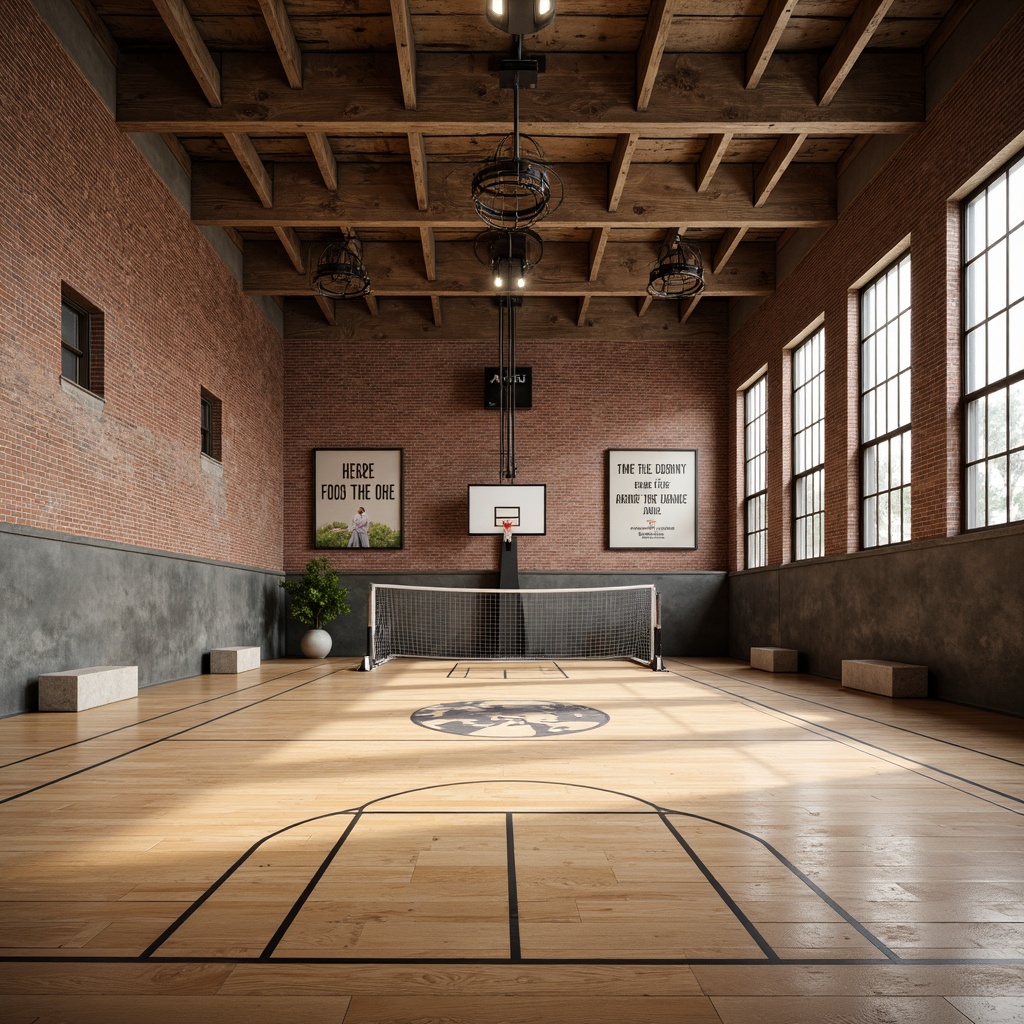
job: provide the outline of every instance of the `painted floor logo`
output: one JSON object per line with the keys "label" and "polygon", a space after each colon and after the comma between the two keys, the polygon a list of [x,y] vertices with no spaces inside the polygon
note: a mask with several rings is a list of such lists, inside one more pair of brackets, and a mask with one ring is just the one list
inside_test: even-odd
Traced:
{"label": "painted floor logo", "polygon": [[412,714],[411,721],[422,727],[449,734],[489,739],[518,739],[551,738],[598,728],[609,722],[609,716],[602,711],[583,706],[555,702],[520,700],[514,701],[482,700],[444,703],[422,708]]}

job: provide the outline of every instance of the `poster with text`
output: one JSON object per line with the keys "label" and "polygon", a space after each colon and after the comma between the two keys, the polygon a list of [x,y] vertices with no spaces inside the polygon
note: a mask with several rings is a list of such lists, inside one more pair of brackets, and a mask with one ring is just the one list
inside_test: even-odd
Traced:
{"label": "poster with text", "polygon": [[402,449],[315,449],[314,454],[314,546],[319,549],[402,548]]}
{"label": "poster with text", "polygon": [[693,449],[660,450],[608,450],[609,547],[636,549],[693,549],[697,547],[697,451]]}

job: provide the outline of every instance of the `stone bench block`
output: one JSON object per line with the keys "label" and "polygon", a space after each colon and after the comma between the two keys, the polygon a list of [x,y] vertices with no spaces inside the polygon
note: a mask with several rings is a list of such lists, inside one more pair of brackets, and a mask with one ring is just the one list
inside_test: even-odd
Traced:
{"label": "stone bench block", "polygon": [[100,666],[41,675],[39,679],[39,711],[77,712],[110,703],[137,697],[138,693],[138,666]]}
{"label": "stone bench block", "polygon": [[798,671],[798,650],[776,647],[751,647],[750,652],[750,667],[769,672],[781,672],[794,673]]}
{"label": "stone bench block", "polygon": [[928,694],[928,666],[881,660],[860,660],[843,660],[841,682],[843,687],[882,695],[894,698],[926,698]]}
{"label": "stone bench block", "polygon": [[260,667],[261,661],[261,649],[257,646],[242,646],[214,649],[210,651],[210,670],[212,674],[235,674]]}

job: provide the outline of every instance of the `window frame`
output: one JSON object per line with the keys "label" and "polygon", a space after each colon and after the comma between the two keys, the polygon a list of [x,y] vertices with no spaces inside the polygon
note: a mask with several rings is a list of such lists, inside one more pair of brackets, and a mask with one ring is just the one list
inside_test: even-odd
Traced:
{"label": "window frame", "polygon": [[[962,529],[968,533],[1024,521],[1024,289],[1014,298],[1014,268],[1024,263],[1024,153],[1017,153],[970,193],[961,203],[961,342],[962,364],[961,395],[962,445],[961,471]],[[993,303],[993,280],[988,274],[991,254],[1003,247],[998,258],[1006,271],[1001,283],[1003,301]],[[1003,518],[993,517],[992,464],[1004,462],[1003,485],[997,496],[1003,503]],[[993,231],[989,194],[999,182],[1003,184],[1002,208],[1004,213],[999,232]],[[983,242],[974,252],[971,215],[982,205]],[[979,288],[981,308],[972,322],[976,308],[973,270],[983,265],[984,284]],[[1001,448],[992,449],[993,418],[1005,421]],[[993,345],[989,334],[992,328],[1005,334],[1005,345]],[[979,476],[983,495],[984,521],[978,522],[974,516],[979,510]],[[991,360],[1002,360],[1002,374],[991,379]],[[1003,398],[1002,411],[993,417],[991,398]],[[1014,496],[1020,504],[1021,515],[1012,517]],[[980,384],[973,380],[979,365],[985,366]],[[1016,494],[1012,482],[1015,464],[1020,482]],[[1015,400],[1019,411],[1016,424],[1012,415]],[[1010,223],[1015,205],[1020,219]],[[983,331],[986,340],[979,351],[978,341]],[[1014,369],[1015,350],[1019,365]]]}
{"label": "window frame", "polygon": [[221,428],[222,424],[222,401],[205,388],[200,388],[200,451],[201,455],[218,463],[222,462]]}
{"label": "window frame", "polygon": [[[744,567],[749,569],[767,566],[767,373],[763,373],[743,391],[744,470]],[[760,467],[752,470],[758,477],[759,488],[751,490],[752,463],[760,462]],[[754,396],[759,399],[759,407],[751,418],[751,400]],[[759,520],[752,526],[752,502],[758,511]],[[751,454],[752,431],[756,435],[757,449]],[[752,557],[752,541],[756,551],[756,557]]]}
{"label": "window frame", "polygon": [[[912,434],[912,257],[908,248],[858,290],[858,463],[860,483],[860,541],[862,549],[867,550],[908,542],[911,538]],[[889,486],[868,492],[867,460],[871,452],[880,452],[884,446],[887,451],[886,470]],[[874,311],[884,281],[886,312],[882,322],[866,308],[870,299]],[[899,538],[893,539],[892,495],[900,493]],[[878,339],[883,331],[886,377],[878,379]],[[900,484],[892,485],[893,441],[898,440]],[[880,395],[883,388],[887,430],[879,431],[877,427]],[[870,438],[865,437],[869,399],[874,399],[870,421],[874,432]],[[882,495],[885,499],[886,532],[884,541],[879,527],[882,510]],[[896,400],[897,426],[888,429],[893,396]],[[897,288],[896,310],[894,316],[889,301],[894,277]],[[866,377],[869,367],[874,371],[872,384],[866,387]],[[874,360],[869,362],[866,355],[874,343]],[[881,463],[875,458],[876,483]],[[869,527],[874,524],[874,537],[869,536]],[[890,372],[894,362],[895,353],[895,372]]]}
{"label": "window frame", "polygon": [[[823,556],[825,551],[824,533],[825,405],[825,329],[821,324],[791,348],[791,394],[792,496],[792,547],[794,562]],[[801,450],[806,451],[805,438],[818,447],[817,458],[801,469]],[[811,371],[804,380],[798,372],[798,363],[806,358]],[[808,484],[811,488],[810,502],[805,496]],[[802,412],[811,413],[805,424]],[[815,369],[813,359],[816,354],[819,362]],[[804,493],[803,512],[799,501]],[[817,506],[807,512],[808,504]],[[808,536],[813,550],[808,550]]]}
{"label": "window frame", "polygon": [[[68,296],[66,292],[61,295],[61,377],[86,390],[91,390],[91,312]],[[65,336],[64,321],[65,310],[72,315],[76,324],[76,343],[72,344]],[[75,360],[75,376],[69,376],[65,371],[65,352],[70,353]]]}

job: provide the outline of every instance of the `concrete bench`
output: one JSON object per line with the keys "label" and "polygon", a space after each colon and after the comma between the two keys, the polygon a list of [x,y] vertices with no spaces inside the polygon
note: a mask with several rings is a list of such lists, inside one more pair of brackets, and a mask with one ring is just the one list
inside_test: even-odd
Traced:
{"label": "concrete bench", "polygon": [[781,672],[794,673],[798,671],[798,650],[776,647],[751,647],[750,652],[750,666],[755,669],[770,672]]}
{"label": "concrete bench", "polygon": [[41,675],[39,679],[39,711],[76,712],[138,696],[138,666],[100,666]]}
{"label": "concrete bench", "polygon": [[235,674],[260,667],[261,661],[261,648],[257,646],[241,646],[213,649],[210,653],[210,673],[215,674]]}
{"label": "concrete bench", "polygon": [[845,688],[854,689],[895,698],[926,698],[928,694],[928,666],[881,660],[842,660],[841,684]]}

